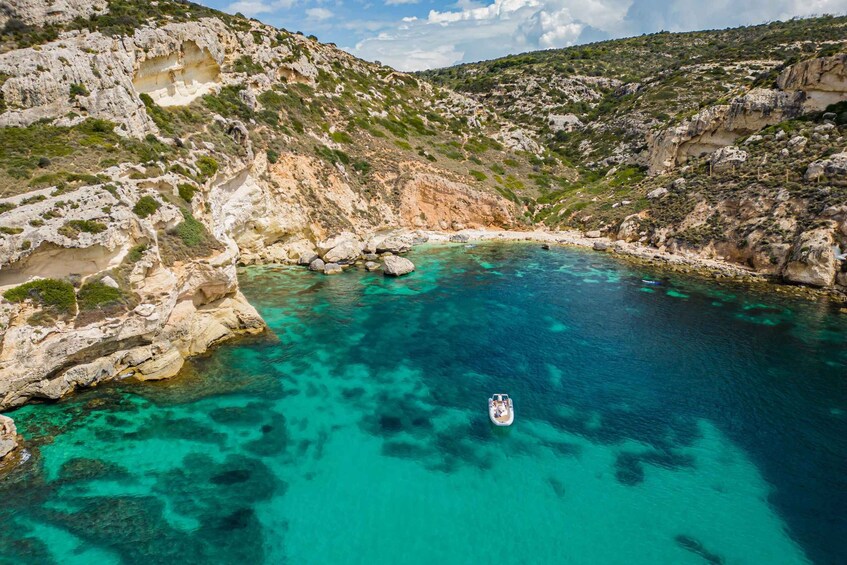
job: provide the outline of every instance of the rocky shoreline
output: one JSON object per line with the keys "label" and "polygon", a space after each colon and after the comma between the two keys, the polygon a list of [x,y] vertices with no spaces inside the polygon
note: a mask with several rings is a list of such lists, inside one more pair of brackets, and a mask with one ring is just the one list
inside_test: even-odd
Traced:
{"label": "rocky shoreline", "polygon": [[455,241],[457,235],[466,242],[497,241],[527,241],[550,245],[561,245],[577,247],[608,253],[614,253],[619,259],[638,264],[656,266],[678,273],[716,280],[729,280],[757,286],[765,285],[777,293],[805,298],[811,300],[827,297],[847,305],[847,295],[834,288],[817,288],[786,283],[775,277],[758,273],[750,269],[723,261],[701,257],[693,253],[671,252],[620,240],[614,240],[592,232],[585,233],[578,231],[545,231],[541,230],[523,231],[468,229],[457,233],[426,231],[420,233],[428,237],[429,243]]}

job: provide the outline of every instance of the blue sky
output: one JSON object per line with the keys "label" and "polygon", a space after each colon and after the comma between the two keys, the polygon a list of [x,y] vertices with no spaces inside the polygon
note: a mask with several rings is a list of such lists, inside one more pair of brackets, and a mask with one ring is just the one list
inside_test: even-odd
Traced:
{"label": "blue sky", "polygon": [[370,60],[379,60],[398,69],[410,71],[494,58],[513,53],[561,47],[604,39],[638,35],[662,30],[679,31],[720,28],[782,20],[797,16],[847,13],[847,0],[198,0],[203,4],[232,13],[238,12],[285,29],[317,35],[321,41],[334,43],[357,56]]}

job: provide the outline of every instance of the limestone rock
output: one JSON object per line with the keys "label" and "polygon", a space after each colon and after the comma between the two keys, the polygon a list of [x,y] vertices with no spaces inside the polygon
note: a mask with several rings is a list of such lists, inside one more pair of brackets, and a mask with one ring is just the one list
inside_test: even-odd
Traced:
{"label": "limestone rock", "polygon": [[0,25],[4,25],[11,18],[16,18],[29,25],[38,26],[69,22],[79,17],[87,20],[90,16],[103,14],[108,11],[108,0],[3,0],[0,4]]}
{"label": "limestone rock", "polygon": [[548,126],[554,133],[559,131],[570,132],[584,127],[584,125],[578,117],[574,114],[563,114],[565,115],[549,114],[547,120]]}
{"label": "limestone rock", "polygon": [[834,283],[837,267],[837,262],[833,251],[834,243],[833,230],[829,228],[819,228],[802,233],[795,244],[793,251],[783,273],[783,277],[786,281],[820,287],[828,287]]}
{"label": "limestone rock", "polygon": [[17,431],[13,420],[6,416],[0,414],[0,460],[18,447],[17,436]]}
{"label": "limestone rock", "polygon": [[466,243],[470,240],[468,234],[454,234],[450,236],[449,241],[455,243]]}
{"label": "limestone rock", "polygon": [[107,275],[100,280],[101,283],[107,286],[112,288],[117,289],[119,288],[119,284],[112,277]]}
{"label": "limestone rock", "polygon": [[585,237],[590,238],[598,238],[602,237],[602,235],[601,231],[597,230],[592,230],[585,233]]}
{"label": "limestone rock", "polygon": [[712,154],[711,161],[713,171],[717,172],[730,169],[733,169],[747,161],[748,153],[734,146],[727,146],[719,149]]}
{"label": "limestone rock", "polygon": [[365,264],[365,269],[370,272],[373,271],[379,270],[381,266],[379,263],[372,261],[367,261]]}
{"label": "limestone rock", "polygon": [[601,241],[597,241],[593,243],[593,249],[599,251],[606,251],[609,247],[609,243]]}
{"label": "limestone rock", "polygon": [[319,258],[314,258],[309,265],[309,270],[312,271],[323,272],[325,269],[325,262]]}
{"label": "limestone rock", "polygon": [[833,56],[816,58],[799,62],[783,70],[777,80],[777,85],[781,90],[802,91],[805,96],[803,106],[806,111],[822,111],[828,106],[842,101],[847,90],[847,54],[842,53]]}
{"label": "limestone rock", "polygon": [[392,255],[383,259],[383,271],[385,275],[392,276],[401,276],[413,272],[415,267],[411,260],[401,257]]}
{"label": "limestone rock", "polygon": [[331,275],[340,274],[344,271],[341,265],[337,263],[329,262],[325,266],[323,271],[325,275]]}
{"label": "limestone rock", "polygon": [[806,170],[804,177],[807,180],[818,180],[824,177],[830,178],[835,177],[842,177],[847,175],[847,153],[837,153],[825,159],[818,160],[811,163]]}
{"label": "limestone rock", "polygon": [[665,187],[659,187],[647,193],[647,199],[656,199],[662,197],[668,193],[668,189]]}
{"label": "limestone rock", "polygon": [[133,376],[140,380],[160,380],[169,378],[177,374],[184,364],[184,358],[180,352],[176,347],[171,346],[163,352],[136,366]]}

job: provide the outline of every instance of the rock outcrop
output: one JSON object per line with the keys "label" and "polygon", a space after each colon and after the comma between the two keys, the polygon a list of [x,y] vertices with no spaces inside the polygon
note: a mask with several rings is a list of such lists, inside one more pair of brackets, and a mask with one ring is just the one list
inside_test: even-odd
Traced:
{"label": "rock outcrop", "polygon": [[406,258],[393,255],[390,255],[383,258],[383,271],[386,276],[400,276],[408,274],[415,270],[414,264]]}
{"label": "rock outcrop", "polygon": [[802,91],[804,95],[803,108],[807,111],[823,111],[830,105],[844,100],[847,89],[847,54],[842,53],[834,56],[816,58],[802,61],[787,68],[781,73],[777,80],[777,85],[781,90],[790,91]]}
{"label": "rock outcrop", "polygon": [[0,414],[0,461],[18,447],[18,440],[16,427],[12,419],[4,415]]}
{"label": "rock outcrop", "polygon": [[789,282],[820,287],[829,287],[835,282],[837,263],[833,250],[834,242],[832,226],[812,230],[802,233],[786,266],[783,275],[784,279]]}
{"label": "rock outcrop", "polygon": [[847,153],[837,153],[825,159],[820,159],[810,163],[803,177],[809,181],[818,181],[825,178],[842,178],[847,177]]}
{"label": "rock outcrop", "polygon": [[649,168],[652,175],[668,171],[692,158],[706,155],[726,146],[732,145],[738,137],[756,132],[767,126],[802,114],[804,96],[803,92],[786,92],[764,89],[754,89],[749,92],[732,100],[730,104],[709,107],[675,127],[647,135]]}
{"label": "rock outcrop", "polygon": [[93,15],[104,14],[108,9],[108,0],[2,0],[0,4],[0,26],[5,26],[10,19],[16,19],[28,25],[37,25],[52,24],[69,22],[77,18],[87,19]]}

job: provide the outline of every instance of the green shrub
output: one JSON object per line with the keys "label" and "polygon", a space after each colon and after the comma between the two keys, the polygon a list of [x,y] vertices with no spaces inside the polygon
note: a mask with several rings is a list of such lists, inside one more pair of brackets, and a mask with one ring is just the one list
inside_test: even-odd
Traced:
{"label": "green shrub", "polygon": [[133,264],[137,262],[141,259],[148,248],[147,244],[140,244],[131,248],[125,257],[125,261]]}
{"label": "green shrub", "polygon": [[13,209],[17,206],[16,205],[12,203],[6,202],[0,202],[0,214],[4,213]]}
{"label": "green shrub", "polygon": [[320,156],[328,160],[332,163],[336,163],[339,162],[346,165],[350,163],[350,156],[341,150],[335,150],[325,146],[318,146],[316,149],[316,153]]}
{"label": "green shrub", "polygon": [[120,289],[109,286],[101,282],[97,281],[84,284],[77,293],[77,300],[80,311],[84,311],[96,309],[104,306],[118,303],[124,299],[124,294]]}
{"label": "green shrub", "polygon": [[80,232],[95,234],[101,233],[107,229],[106,225],[96,221],[88,220],[70,220],[63,226],[57,230],[60,234],[70,238],[74,238],[78,236]]}
{"label": "green shrub", "polygon": [[153,214],[161,207],[161,203],[151,196],[149,195],[145,195],[139,199],[133,208],[133,212],[141,218],[146,218]]}
{"label": "green shrub", "polygon": [[84,85],[75,83],[70,85],[70,91],[69,89],[70,98],[73,99],[77,96],[86,96],[90,95]]}
{"label": "green shrub", "polygon": [[347,132],[341,131],[337,131],[330,134],[330,138],[337,143],[345,143],[349,144],[353,143],[353,139]]}
{"label": "green shrub", "polygon": [[481,171],[475,170],[470,170],[468,173],[478,181],[484,181],[487,179],[487,175]]}
{"label": "green shrub", "polygon": [[197,191],[197,188],[193,185],[186,183],[182,183],[177,186],[179,196],[187,202],[190,202]]}
{"label": "green shrub", "polygon": [[52,279],[41,279],[26,283],[8,290],[3,295],[6,300],[15,303],[19,303],[30,300],[42,307],[54,310],[60,313],[73,313],[76,305],[76,300],[73,287],[69,282]]}
{"label": "green shrub", "polygon": [[23,229],[19,227],[0,226],[0,233],[8,235],[13,235],[17,234],[22,233]]}
{"label": "green shrub", "polygon": [[275,150],[269,149],[266,151],[267,157],[269,163],[274,164],[278,162],[280,154]]}
{"label": "green shrub", "polygon": [[173,121],[170,114],[156,103],[148,93],[141,93],[139,96],[143,103],[147,113],[161,131],[170,134],[174,133]]}
{"label": "green shrub", "polygon": [[219,163],[212,157],[203,155],[197,159],[196,166],[203,180],[210,178],[219,170]]}
{"label": "green shrub", "polygon": [[352,164],[352,168],[356,171],[365,174],[369,173],[372,168],[370,164],[364,160],[357,160]]}
{"label": "green shrub", "polygon": [[179,224],[175,229],[176,234],[187,247],[197,247],[203,244],[207,236],[207,232],[204,225],[188,213],[184,213],[184,221]]}
{"label": "green shrub", "polygon": [[261,64],[256,63],[250,55],[242,55],[233,65],[233,72],[245,73],[249,75],[261,74],[264,70]]}

